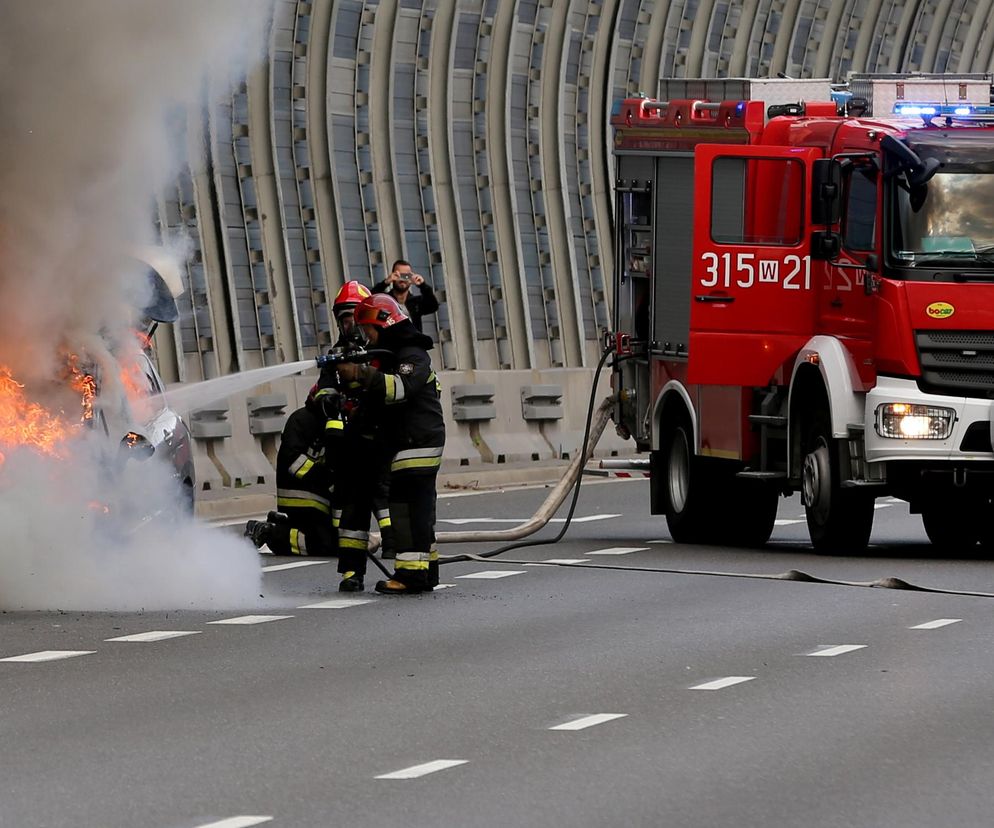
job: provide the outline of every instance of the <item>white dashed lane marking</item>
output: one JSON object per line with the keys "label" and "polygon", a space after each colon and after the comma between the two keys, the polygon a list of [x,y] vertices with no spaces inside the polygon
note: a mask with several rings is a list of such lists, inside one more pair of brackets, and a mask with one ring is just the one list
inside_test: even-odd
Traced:
{"label": "white dashed lane marking", "polygon": [[610,721],[628,716],[628,714],[594,714],[570,721],[548,728],[549,730],[558,731],[577,731]]}
{"label": "white dashed lane marking", "polygon": [[309,560],[305,561],[297,561],[289,563],[263,567],[261,571],[266,572],[273,572],[324,564],[330,563],[330,560]]}
{"label": "white dashed lane marking", "polygon": [[652,544],[671,544],[673,543],[672,539],[654,539],[645,541],[645,543]]}
{"label": "white dashed lane marking", "polygon": [[374,777],[377,779],[411,779],[421,777],[436,772],[465,764],[469,761],[467,760],[437,760],[409,767],[404,769],[381,775]]}
{"label": "white dashed lane marking", "polygon": [[591,551],[585,554],[592,555],[615,556],[634,553],[648,550],[648,547],[612,547]]}
{"label": "white dashed lane marking", "polygon": [[434,591],[437,591],[452,588],[454,588],[458,585],[449,583],[441,583],[434,586]]}
{"label": "white dashed lane marking", "polygon": [[83,655],[92,654],[97,651],[39,651],[39,652],[4,658],[0,659],[0,662],[44,662],[70,658]]}
{"label": "white dashed lane marking", "polygon": [[797,524],[806,522],[804,518],[797,519],[776,519],[774,522],[775,526],[785,526]]}
{"label": "white dashed lane marking", "polygon": [[526,574],[526,571],[481,571],[458,576],[454,576],[458,579],[480,579],[485,580],[502,578],[520,574]]}
{"label": "white dashed lane marking", "polygon": [[200,634],[201,631],[150,631],[148,632],[128,635],[106,639],[109,642],[139,642],[143,643],[154,642],[175,638]]}
{"label": "white dashed lane marking", "polygon": [[910,627],[908,629],[914,629],[929,630],[936,629],[960,622],[963,619],[941,618]]}
{"label": "white dashed lane marking", "polygon": [[289,619],[295,617],[288,615],[248,615],[208,622],[208,624],[225,625],[251,625],[264,623],[279,620]]}
{"label": "white dashed lane marking", "polygon": [[837,656],[865,648],[868,645],[861,645],[848,644],[846,645],[826,645],[815,651],[803,654],[806,656],[829,657]]}
{"label": "white dashed lane marking", "polygon": [[273,820],[273,816],[250,816],[246,815],[233,817],[197,826],[195,828],[249,828],[269,822]]}
{"label": "white dashed lane marking", "polygon": [[345,598],[341,599],[332,599],[299,607],[296,609],[339,609],[355,607],[365,604],[372,603],[374,599],[358,599]]}
{"label": "white dashed lane marking", "polygon": [[888,502],[884,502],[880,503],[874,503],[874,509],[878,510],[881,509],[890,507],[895,504]]}
{"label": "white dashed lane marking", "polygon": [[691,690],[718,690],[753,680],[757,677],[741,676],[730,676],[714,680],[690,687]]}

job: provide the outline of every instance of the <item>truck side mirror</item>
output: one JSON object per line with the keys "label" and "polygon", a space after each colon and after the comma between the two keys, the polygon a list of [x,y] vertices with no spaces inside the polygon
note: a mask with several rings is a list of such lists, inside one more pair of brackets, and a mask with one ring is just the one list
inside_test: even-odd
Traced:
{"label": "truck side mirror", "polygon": [[817,159],[813,162],[812,181],[811,222],[816,225],[832,225],[838,223],[841,217],[842,167],[838,160],[827,159]]}

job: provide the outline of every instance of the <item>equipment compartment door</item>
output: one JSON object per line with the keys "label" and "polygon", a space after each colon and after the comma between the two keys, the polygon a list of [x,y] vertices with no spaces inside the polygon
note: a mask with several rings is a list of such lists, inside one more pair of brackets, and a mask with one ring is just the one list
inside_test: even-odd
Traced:
{"label": "equipment compartment door", "polygon": [[712,145],[700,145],[695,152],[696,201],[694,211],[694,249],[691,284],[691,323],[688,376],[691,383],[763,387],[776,379],[777,370],[789,362],[812,333],[815,325],[815,287],[812,275],[809,216],[811,165],[820,152],[812,148]]}

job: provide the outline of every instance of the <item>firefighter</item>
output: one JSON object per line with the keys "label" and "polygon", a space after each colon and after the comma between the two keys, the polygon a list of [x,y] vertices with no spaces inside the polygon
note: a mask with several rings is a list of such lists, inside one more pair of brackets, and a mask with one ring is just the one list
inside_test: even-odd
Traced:
{"label": "firefighter", "polygon": [[[400,259],[395,261],[387,278],[373,287],[372,293],[386,293],[396,300],[412,321],[419,333],[423,331],[422,319],[424,315],[436,313],[439,308],[439,303],[432,288],[420,274],[414,273],[411,264],[404,260]],[[417,290],[413,293],[412,286]]]}
{"label": "firefighter", "polygon": [[331,515],[331,503],[334,459],[338,454],[344,431],[340,392],[321,381],[311,388],[304,406],[290,414],[284,427],[277,457],[277,512],[270,512],[266,521],[248,521],[244,532],[258,548],[265,544],[276,555],[333,556],[337,547]]}
{"label": "firefighter", "polygon": [[[390,351],[377,367],[366,365],[344,365],[339,367],[340,376],[348,382],[358,382],[365,390],[366,415],[378,426],[375,442],[381,445],[389,458],[389,509],[395,547],[395,569],[392,579],[376,583],[376,591],[388,594],[414,594],[433,589],[438,583],[438,562],[435,550],[436,482],[445,440],[444,423],[440,401],[440,388],[427,351],[433,347],[431,339],[417,330],[411,320],[391,296],[380,293],[365,299],[355,308],[355,321],[362,329],[372,348]],[[346,566],[340,558],[339,568]]]}
{"label": "firefighter", "polygon": [[[358,592],[364,589],[370,520],[374,515],[380,531],[383,558],[392,557],[393,549],[391,523],[387,501],[388,459],[381,441],[377,440],[377,423],[366,415],[365,391],[358,381],[345,379],[336,373],[334,383],[343,393],[346,416],[345,438],[342,442],[332,515],[338,538],[339,570],[342,576],[339,586],[341,592]],[[362,333],[354,323],[354,311],[357,304],[372,295],[370,289],[356,281],[351,281],[343,285],[332,306],[341,333],[335,348],[347,352],[365,343]]]}

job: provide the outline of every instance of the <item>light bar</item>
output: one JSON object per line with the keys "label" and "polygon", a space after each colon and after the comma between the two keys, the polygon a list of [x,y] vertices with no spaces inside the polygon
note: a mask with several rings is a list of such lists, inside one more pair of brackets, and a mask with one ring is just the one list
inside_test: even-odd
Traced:
{"label": "light bar", "polygon": [[915,102],[904,101],[895,103],[893,113],[898,115],[909,116],[925,116],[932,117],[937,116],[960,117],[982,117],[994,115],[994,106],[979,104],[958,103],[954,104],[929,102]]}

